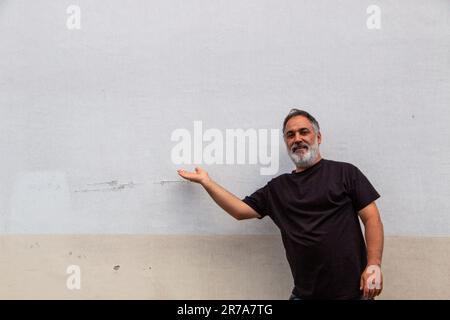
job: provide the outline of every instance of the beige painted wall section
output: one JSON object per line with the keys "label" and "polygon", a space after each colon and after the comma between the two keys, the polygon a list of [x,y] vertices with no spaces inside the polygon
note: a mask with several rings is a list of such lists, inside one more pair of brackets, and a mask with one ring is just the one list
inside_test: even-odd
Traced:
{"label": "beige painted wall section", "polygon": [[[287,299],[292,287],[292,281],[280,237],[275,235],[222,236],[110,235],[36,235],[1,235],[0,240],[0,299],[7,299]],[[386,241],[383,267],[385,283],[382,299],[450,299],[450,237],[388,237]],[[68,275],[65,269],[70,265],[79,265],[81,272],[81,290],[69,290],[66,285]]]}

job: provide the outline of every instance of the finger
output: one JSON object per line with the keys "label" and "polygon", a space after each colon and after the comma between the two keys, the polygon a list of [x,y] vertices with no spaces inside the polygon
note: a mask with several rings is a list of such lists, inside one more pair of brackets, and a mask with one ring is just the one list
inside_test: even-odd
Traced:
{"label": "finger", "polygon": [[193,174],[193,172],[190,172],[186,170],[182,169],[176,171],[180,172],[185,173],[186,173],[190,174],[189,173]]}
{"label": "finger", "polygon": [[374,280],[373,284],[374,288],[373,289],[372,298],[374,298],[380,294],[381,288],[381,281],[379,282],[375,280]]}
{"label": "finger", "polygon": [[373,299],[375,296],[375,292],[377,289],[376,281],[375,279],[371,279],[371,281],[367,281],[368,291],[369,291],[368,294],[369,299]]}
{"label": "finger", "polygon": [[368,296],[369,299],[373,299],[375,294],[375,289],[369,289]]}
{"label": "finger", "polygon": [[183,170],[181,170],[178,172],[180,176],[184,178],[190,180],[188,179],[192,179],[195,175],[193,173]]}
{"label": "finger", "polygon": [[177,170],[178,174],[182,176],[184,176],[186,173],[186,171],[182,169],[178,169],[180,170]]}
{"label": "finger", "polygon": [[381,282],[376,282],[376,281],[375,279],[374,284],[375,288],[374,286],[373,298],[374,298],[380,294],[381,292],[382,284],[382,280],[379,281]]}
{"label": "finger", "polygon": [[381,281],[380,286],[378,290],[377,296],[381,294],[383,290],[383,284]]}
{"label": "finger", "polygon": [[360,288],[358,289],[363,290],[364,286],[364,278],[365,277],[361,276],[360,281]]}
{"label": "finger", "polygon": [[380,296],[379,295],[381,291],[380,289],[376,289],[374,293],[374,297]]}
{"label": "finger", "polygon": [[366,298],[368,298],[368,296],[369,290],[367,285],[367,281],[365,281],[364,284],[363,292],[363,296]]}

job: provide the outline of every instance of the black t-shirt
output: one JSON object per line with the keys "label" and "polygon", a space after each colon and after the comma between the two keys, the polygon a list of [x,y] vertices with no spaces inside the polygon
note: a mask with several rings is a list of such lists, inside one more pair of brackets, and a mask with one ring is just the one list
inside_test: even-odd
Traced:
{"label": "black t-shirt", "polygon": [[287,257],[293,276],[295,286],[292,293],[303,299],[348,299],[357,298],[361,293],[359,289],[360,277],[367,264],[367,256],[365,244],[357,212],[375,200],[380,196],[362,172],[352,164],[324,159],[303,171],[284,174],[274,178],[261,188],[242,200],[263,217],[268,215],[280,229]]}

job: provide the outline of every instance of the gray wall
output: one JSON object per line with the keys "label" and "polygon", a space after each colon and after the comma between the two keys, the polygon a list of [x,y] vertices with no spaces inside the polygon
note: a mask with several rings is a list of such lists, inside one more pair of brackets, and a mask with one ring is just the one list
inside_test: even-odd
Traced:
{"label": "gray wall", "polygon": [[[3,0],[0,6],[0,233],[47,233],[270,234],[278,232],[269,220],[236,222],[219,209],[198,185],[166,181],[178,180],[176,168],[192,169],[194,165],[176,165],[171,160],[171,134],[176,129],[185,128],[192,132],[194,120],[202,121],[205,128],[279,129],[284,115],[293,106],[304,107],[315,115],[321,124],[323,137],[322,153],[325,158],[354,163],[367,175],[383,197],[378,201],[387,235],[449,235],[450,162],[449,123],[450,73],[450,2],[445,0],[359,1],[279,1],[192,1],[117,1],[35,1]],[[245,196],[266,183],[271,177],[260,175],[260,165],[215,165],[202,165],[214,179],[239,196]],[[81,7],[81,30],[68,30],[66,7],[75,3]],[[368,30],[366,8],[372,4],[381,7],[381,30]],[[279,174],[292,170],[292,166],[281,144]]]}

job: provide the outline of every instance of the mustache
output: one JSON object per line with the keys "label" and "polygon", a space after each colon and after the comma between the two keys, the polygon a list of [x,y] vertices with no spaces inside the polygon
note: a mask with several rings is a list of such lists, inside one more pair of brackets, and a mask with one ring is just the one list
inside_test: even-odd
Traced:
{"label": "mustache", "polygon": [[299,142],[301,143],[296,143],[291,147],[291,151],[294,152],[300,148],[305,147],[308,149],[309,149],[309,145],[307,143]]}

